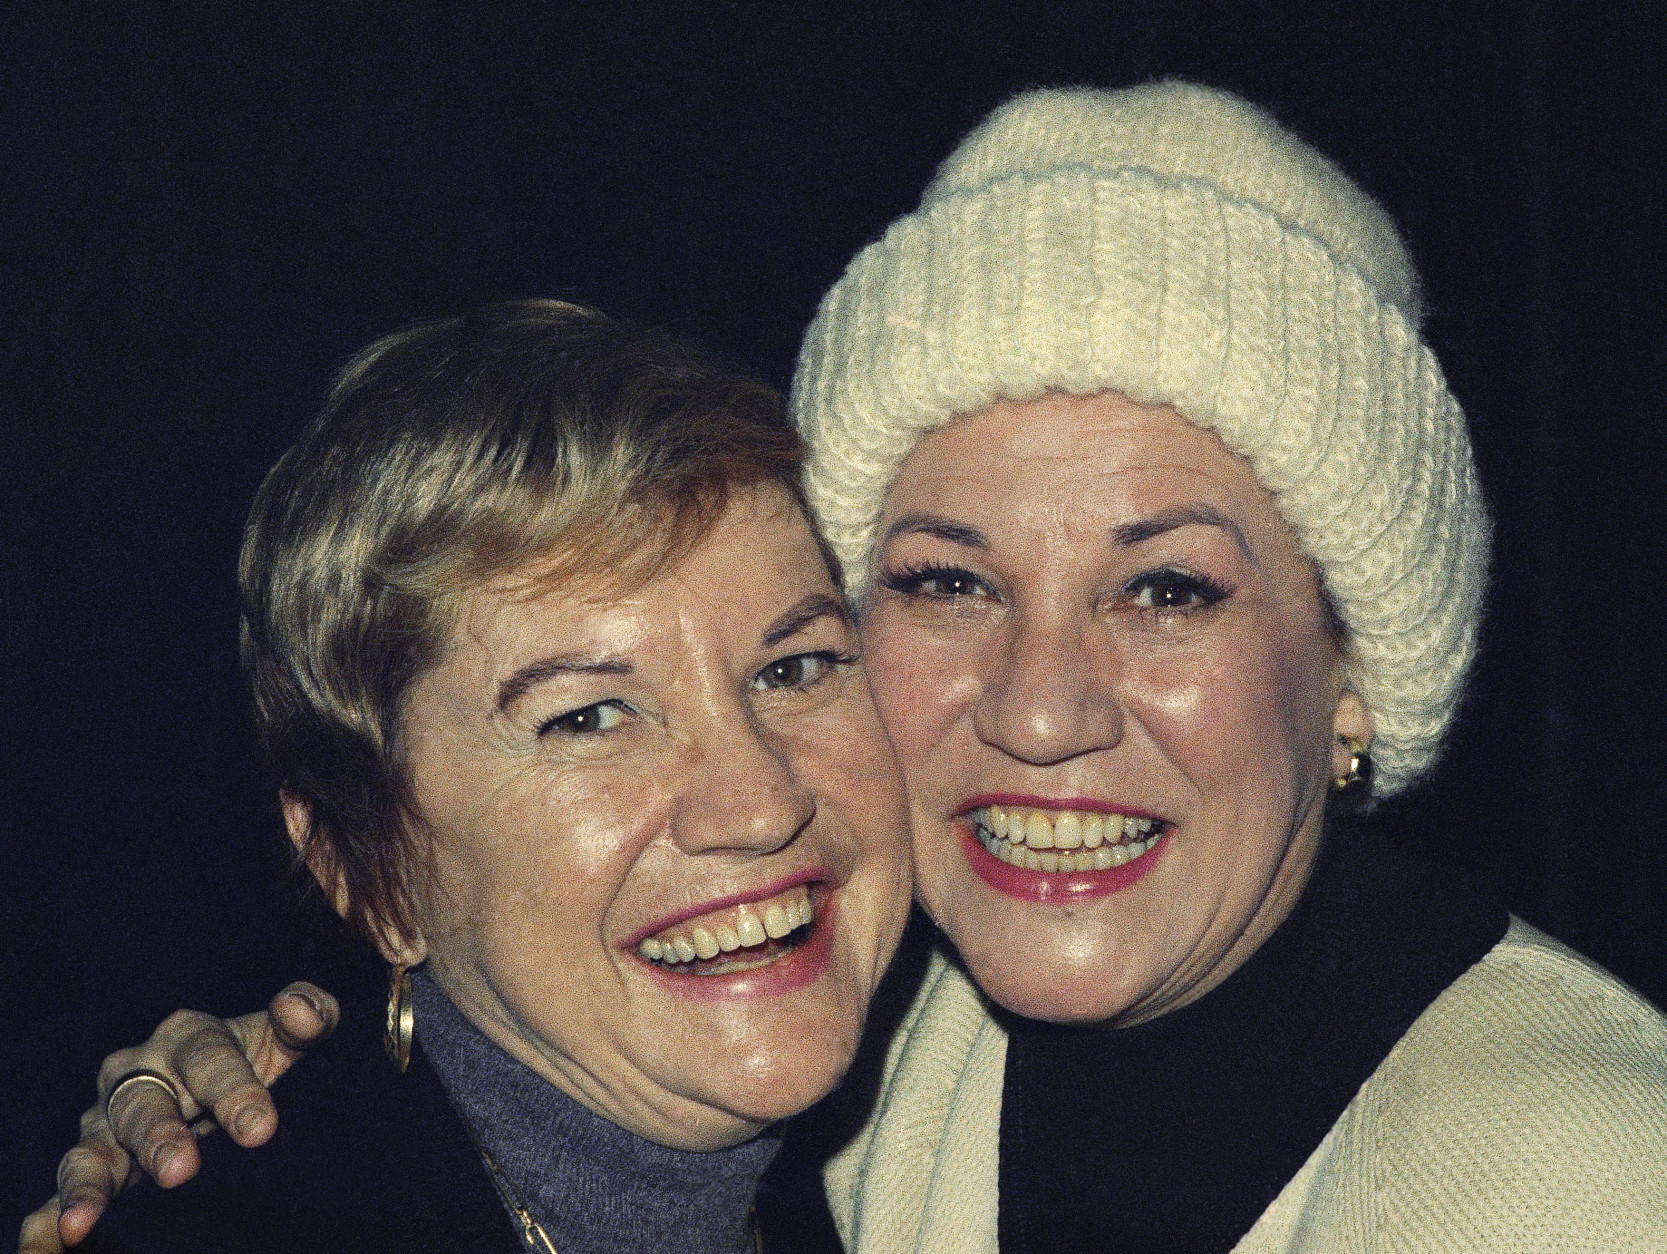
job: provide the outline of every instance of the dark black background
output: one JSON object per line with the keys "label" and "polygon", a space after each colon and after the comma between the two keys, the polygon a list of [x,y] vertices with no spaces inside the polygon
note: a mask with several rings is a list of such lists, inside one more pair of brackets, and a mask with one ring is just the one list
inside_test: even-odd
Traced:
{"label": "dark black background", "polygon": [[0,287],[6,304],[0,351],[0,649],[5,659],[0,812],[5,856],[1,1157],[21,1164],[0,1219],[44,1195],[99,1056],[182,1002],[242,1010],[297,973],[338,979],[350,965],[329,935],[302,923],[272,800],[256,785],[235,664],[232,573],[240,523],[254,488],[352,350],[399,324],[511,295],[563,295],[688,332],[782,382],[814,303],[854,250],[914,203],[937,162],[988,109],[1022,86],[1086,82],[1114,86],[1174,73],[1243,91],[1340,160],[1402,223],[1428,282],[1428,335],[1469,413],[1499,542],[1481,663],[1444,765],[1374,830],[1478,871],[1524,913],[1662,1001],[1667,995],[1667,852],[1662,839],[1663,507],[1663,46],[1650,3],[1244,3],[509,5],[291,3],[22,6],[0,41]]}

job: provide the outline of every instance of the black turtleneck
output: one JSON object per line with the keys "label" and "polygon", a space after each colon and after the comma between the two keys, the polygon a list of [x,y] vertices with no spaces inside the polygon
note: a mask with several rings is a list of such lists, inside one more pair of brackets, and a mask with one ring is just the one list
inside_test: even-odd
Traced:
{"label": "black turtleneck", "polygon": [[1424,1008],[1500,939],[1509,923],[1505,909],[1444,870],[1376,854],[1351,833],[1329,843],[1297,908],[1245,965],[1199,1001],[1149,1023],[1129,1028],[1063,1028],[1005,1016],[1010,1035],[1000,1129],[999,1239],[1003,1254],[1112,1249],[1135,1254],[1201,1254],[1232,1249],[1302,1165],[1365,1082]]}

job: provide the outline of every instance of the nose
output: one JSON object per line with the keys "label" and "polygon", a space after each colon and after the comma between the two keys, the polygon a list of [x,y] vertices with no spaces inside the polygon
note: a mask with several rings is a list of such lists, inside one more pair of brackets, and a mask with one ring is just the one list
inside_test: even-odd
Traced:
{"label": "nose", "polygon": [[767,854],[785,847],[810,823],[816,812],[815,795],[797,775],[789,748],[778,739],[767,735],[745,709],[730,709],[709,719],[691,745],[684,797],[674,822],[674,840],[685,853],[725,852]]}
{"label": "nose", "polygon": [[990,663],[974,712],[974,729],[982,741],[1030,764],[1045,765],[1064,761],[1084,753],[1115,746],[1123,735],[1123,711],[1115,693],[1116,660],[1111,651],[1091,646],[1092,621],[1046,621],[1020,616]]}

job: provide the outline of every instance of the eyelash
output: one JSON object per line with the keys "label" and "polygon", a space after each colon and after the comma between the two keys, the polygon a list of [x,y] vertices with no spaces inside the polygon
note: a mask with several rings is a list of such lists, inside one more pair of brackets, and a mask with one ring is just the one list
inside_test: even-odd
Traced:
{"label": "eyelash", "polygon": [[[821,650],[789,655],[771,662],[754,675],[750,685],[757,691],[775,691],[785,689],[805,691],[826,679],[833,670],[854,663],[857,659],[855,655],[847,655],[834,650]],[[762,682],[770,671],[790,664],[809,660],[818,661],[829,669],[813,677],[795,682],[771,683]]]}
{"label": "eyelash", "polygon": [[[1142,573],[1127,581],[1120,590],[1119,596],[1133,605],[1138,611],[1163,616],[1182,615],[1211,607],[1232,596],[1233,589],[1209,577],[1168,567]],[[1193,598],[1193,604],[1137,604],[1142,595],[1161,592]]]}
{"label": "eyelash", "polygon": [[568,711],[550,718],[538,726],[536,734],[541,737],[551,732],[560,731],[573,736],[590,736],[604,734],[613,731],[618,724],[606,727],[577,725],[588,715],[605,711],[635,714],[636,710],[627,703],[617,700],[606,700]]}
{"label": "eyelash", "polygon": [[[1118,591],[1118,599],[1142,612],[1163,616],[1182,615],[1219,604],[1233,594],[1234,589],[1210,577],[1170,566],[1139,573],[1124,583]],[[899,570],[882,573],[879,582],[885,590],[904,596],[946,601],[958,600],[991,591],[984,580],[963,568],[936,562],[908,564]],[[1149,593],[1167,594],[1173,598],[1191,598],[1192,604],[1138,604],[1140,598]],[[958,591],[944,586],[952,582],[965,584]]]}
{"label": "eyelash", "polygon": [[[789,655],[773,661],[754,675],[749,685],[757,691],[777,691],[782,690],[805,691],[824,681],[833,670],[856,662],[858,657],[833,650],[821,650]],[[572,736],[592,736],[609,734],[619,726],[618,722],[608,726],[597,726],[587,716],[600,715],[606,711],[624,714],[638,713],[629,703],[616,699],[609,699],[564,712],[546,720],[537,727],[536,734],[540,736],[559,731]],[[818,661],[829,669],[807,679],[777,683],[763,682],[770,670],[803,661]]]}
{"label": "eyelash", "polygon": [[[983,579],[962,568],[938,562],[909,563],[899,570],[882,573],[879,583],[888,591],[907,596],[916,596],[942,600],[955,600],[989,590]],[[925,586],[936,581],[963,580],[972,586],[960,591],[947,590],[927,591]]]}

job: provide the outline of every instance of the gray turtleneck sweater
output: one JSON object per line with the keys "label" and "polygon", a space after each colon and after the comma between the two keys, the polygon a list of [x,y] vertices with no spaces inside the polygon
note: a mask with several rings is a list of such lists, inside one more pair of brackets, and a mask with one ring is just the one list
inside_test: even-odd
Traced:
{"label": "gray turtleneck sweater", "polygon": [[618,1127],[560,1091],[502,1050],[469,1022],[426,974],[417,971],[412,978],[418,1037],[451,1101],[560,1254],[609,1254],[621,1250],[676,1250],[694,1254],[748,1254],[752,1249],[750,1210],[759,1179],[776,1154],[780,1141],[771,1133],[726,1151],[696,1152],[665,1147]]}

